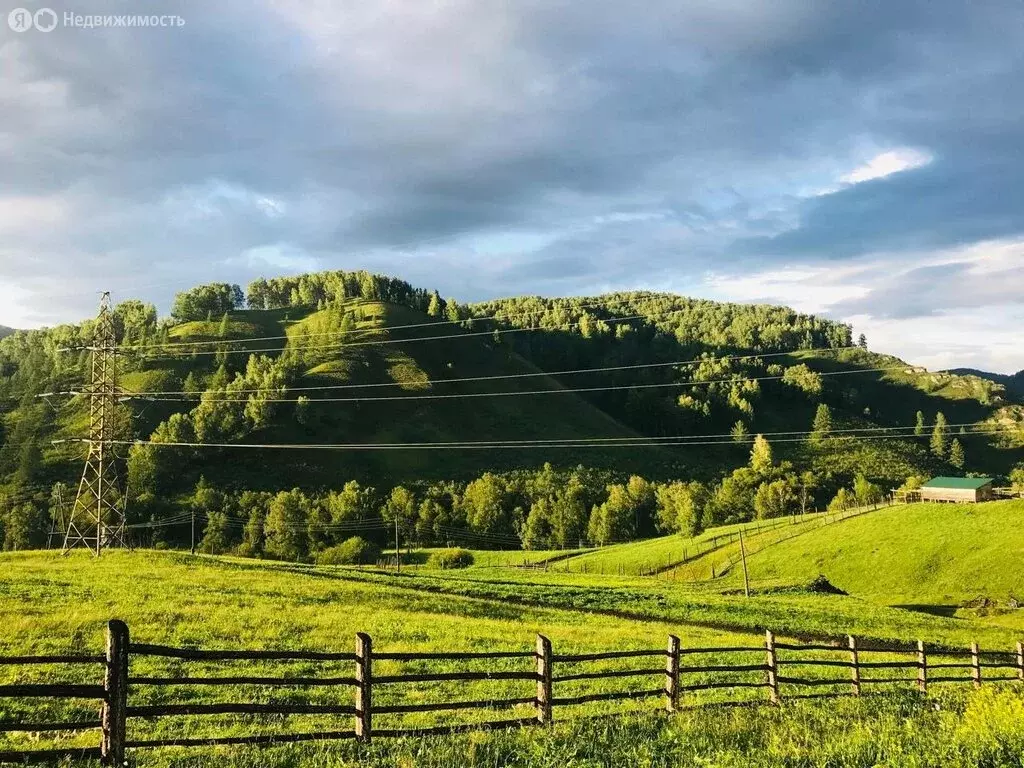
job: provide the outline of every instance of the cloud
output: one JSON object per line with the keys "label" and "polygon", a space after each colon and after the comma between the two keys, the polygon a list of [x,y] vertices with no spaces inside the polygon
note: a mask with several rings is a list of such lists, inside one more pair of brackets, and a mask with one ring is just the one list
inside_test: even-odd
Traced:
{"label": "cloud", "polygon": [[883,178],[892,174],[926,165],[933,159],[929,152],[911,148],[898,148],[877,155],[863,165],[840,177],[840,181],[849,184],[855,184],[870,180]]}
{"label": "cloud", "polygon": [[[89,315],[98,289],[140,294],[167,307],[175,290],[210,279],[246,282],[260,273],[320,267],[384,269],[466,300],[513,292],[582,293],[604,288],[661,288],[733,298],[790,295],[816,306],[904,320],[956,302],[955,281],[981,282],[979,264],[924,273],[938,293],[884,292],[876,264],[884,257],[897,275],[933,267],[929,254],[1020,237],[1024,229],[1020,190],[1024,112],[1024,7],[1016,0],[823,3],[805,0],[687,3],[651,0],[640,15],[625,0],[497,2],[392,0],[386,3],[272,0],[262,2],[171,0],[161,12],[180,14],[187,24],[173,29],[57,29],[46,35],[0,33],[0,111],[0,281],[20,287],[0,318],[6,324],[37,324]],[[838,268],[860,277],[856,292],[835,284],[826,292],[810,277]],[[82,13],[123,13],[117,0],[92,0]],[[777,283],[755,284],[765,274],[782,275]],[[1012,264],[998,281],[1014,286]],[[995,300],[979,287],[976,300]]]}

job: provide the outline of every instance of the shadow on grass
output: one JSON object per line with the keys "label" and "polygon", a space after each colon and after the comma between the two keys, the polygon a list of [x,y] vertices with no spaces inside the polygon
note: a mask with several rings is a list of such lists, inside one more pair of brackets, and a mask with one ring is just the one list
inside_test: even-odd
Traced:
{"label": "shadow on grass", "polygon": [[957,618],[955,615],[960,606],[956,605],[928,604],[905,604],[901,605],[893,605],[889,607],[946,618]]}

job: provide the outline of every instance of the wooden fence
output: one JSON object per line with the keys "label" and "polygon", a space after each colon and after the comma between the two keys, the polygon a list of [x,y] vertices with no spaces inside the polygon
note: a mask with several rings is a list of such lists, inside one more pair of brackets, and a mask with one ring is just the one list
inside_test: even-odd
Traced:
{"label": "wooden fence", "polygon": [[[550,640],[540,635],[533,651],[446,653],[383,653],[375,651],[369,635],[357,634],[355,653],[296,651],[206,650],[131,642],[127,625],[116,619],[108,623],[106,655],[79,655],[0,657],[0,667],[91,665],[103,670],[102,680],[90,685],[61,683],[0,685],[0,698],[90,699],[100,703],[99,719],[61,722],[0,722],[0,732],[42,733],[99,731],[99,745],[88,747],[0,752],[0,763],[44,762],[65,759],[100,759],[107,765],[125,766],[126,750],[143,748],[275,744],[314,740],[379,738],[552,724],[555,708],[598,702],[660,698],[669,712],[678,710],[687,694],[718,689],[765,688],[767,701],[776,704],[806,688],[831,687],[837,695],[844,691],[859,696],[867,685],[908,684],[925,694],[931,684],[958,682],[980,687],[983,681],[1024,681],[1024,642],[1013,651],[981,651],[976,642],[968,649],[928,648],[921,641],[914,646],[863,646],[852,636],[842,643],[780,643],[769,630],[762,646],[683,648],[677,636],[670,636],[665,649],[625,650],[583,654],[554,654]],[[354,726],[344,730],[179,738],[134,739],[129,736],[129,721],[187,716],[247,714],[351,716]],[[350,702],[334,704],[232,702],[197,702],[132,705],[129,693],[153,686],[172,690],[177,686],[264,686],[269,688],[329,686],[350,690]],[[271,661],[344,662],[353,664],[352,677],[236,676],[132,676],[131,661],[147,657],[187,662]],[[374,704],[376,687],[426,682],[512,680],[529,683],[529,695],[516,698],[387,704]],[[373,716],[442,711],[511,709],[524,706],[533,709],[529,717],[403,729],[377,729]],[[524,671],[464,671],[390,675],[375,675],[374,661],[417,662],[515,659],[534,662]],[[649,688],[559,696],[556,687],[566,684],[619,678],[652,679]],[[591,663],[620,659],[633,666],[622,669],[592,669]],[[724,654],[752,660],[748,663],[723,663],[712,658]],[[819,678],[805,671],[817,667],[834,676]],[[835,676],[842,669],[848,677]]]}

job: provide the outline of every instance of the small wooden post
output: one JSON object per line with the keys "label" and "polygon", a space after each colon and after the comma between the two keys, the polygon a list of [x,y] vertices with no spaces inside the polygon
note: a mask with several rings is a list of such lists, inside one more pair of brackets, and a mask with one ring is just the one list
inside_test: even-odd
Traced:
{"label": "small wooden post", "polygon": [[536,703],[538,724],[547,725],[553,723],[552,706],[552,646],[549,638],[538,634],[536,645],[537,679],[537,692]]}
{"label": "small wooden post", "polygon": [[674,712],[678,709],[679,691],[680,643],[679,637],[670,634],[668,641],[666,660],[665,690],[667,712]]}
{"label": "small wooden post", "polygon": [[129,662],[129,631],[126,624],[119,620],[110,620],[107,626],[106,668],[104,681],[105,697],[102,709],[101,759],[105,765],[120,767],[126,765],[125,755],[126,735],[126,720]]}
{"label": "small wooden post", "polygon": [[765,643],[767,659],[767,685],[769,690],[770,700],[772,704],[779,704],[779,693],[777,669],[777,659],[774,634],[769,630],[765,633]]}
{"label": "small wooden post", "polygon": [[739,531],[739,539],[742,563],[744,583],[744,590],[746,599],[750,597],[749,579],[747,565],[745,548],[743,534],[742,530]]}
{"label": "small wooden post", "polygon": [[927,693],[927,657],[924,642],[920,640],[917,643],[917,655],[918,663],[917,682],[919,691],[923,694]]}
{"label": "small wooden post", "polygon": [[972,666],[971,673],[974,686],[976,689],[981,687],[981,677],[980,654],[978,643],[976,641],[971,643],[971,662]]}
{"label": "small wooden post", "polygon": [[356,736],[359,741],[370,742],[372,733],[372,638],[366,633],[356,633],[356,678],[358,685],[356,689]]}
{"label": "small wooden post", "polygon": [[847,637],[850,651],[851,663],[851,680],[853,696],[861,696],[860,666],[859,668],[859,655],[856,638],[851,635]]}
{"label": "small wooden post", "polygon": [[1018,642],[1016,645],[1016,657],[1018,669],[1018,676],[1021,681],[1024,681],[1024,642]]}

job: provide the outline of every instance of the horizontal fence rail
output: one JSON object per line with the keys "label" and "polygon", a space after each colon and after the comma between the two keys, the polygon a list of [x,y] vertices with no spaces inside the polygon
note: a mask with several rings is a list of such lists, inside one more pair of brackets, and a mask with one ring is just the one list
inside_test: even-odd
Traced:
{"label": "horizontal fence rail", "polygon": [[[98,758],[108,765],[124,766],[128,749],[282,744],[318,740],[356,740],[550,725],[556,708],[599,702],[634,701],[660,697],[669,713],[678,710],[685,695],[717,690],[764,689],[771,704],[802,695],[800,689],[840,689],[858,697],[865,686],[904,684],[926,694],[930,684],[959,683],[979,687],[985,682],[1024,681],[1024,642],[1009,651],[980,649],[975,642],[968,649],[928,648],[922,641],[913,645],[861,646],[853,636],[836,643],[776,642],[773,632],[766,632],[763,645],[682,648],[680,638],[670,635],[666,649],[643,649],[555,655],[550,639],[538,634],[535,650],[504,652],[375,652],[369,635],[357,634],[355,653],[262,650],[207,650],[130,642],[128,627],[117,619],[108,623],[106,655],[0,656],[0,668],[29,667],[77,668],[102,665],[103,679],[93,684],[63,682],[0,684],[0,699],[96,700],[101,703],[100,719],[69,719],[59,722],[0,722],[0,733],[60,733],[99,732],[99,746],[0,752],[0,763],[33,763]],[[305,732],[162,738],[129,738],[129,722],[225,715],[321,715],[353,718],[353,728]],[[131,662],[148,658],[190,662],[342,662],[354,664],[354,676],[313,676],[303,664],[303,675],[131,675]],[[519,681],[529,687],[520,694],[489,698],[454,697],[450,700],[376,703],[374,687],[389,689],[422,683],[491,681]],[[195,692],[220,686],[251,686],[270,689],[352,689],[348,702],[322,703],[194,700]],[[533,716],[404,728],[375,728],[374,717],[440,712],[512,710],[529,707]],[[425,671],[376,675],[373,662],[483,662],[530,661],[531,670],[496,669]],[[193,700],[152,704],[130,704],[130,692],[157,689],[165,695],[183,687],[189,688]],[[636,680],[636,688],[623,690],[579,690],[580,684]],[[624,668],[604,669],[608,661],[624,663]],[[740,662],[722,662],[725,654],[739,656]]]}

